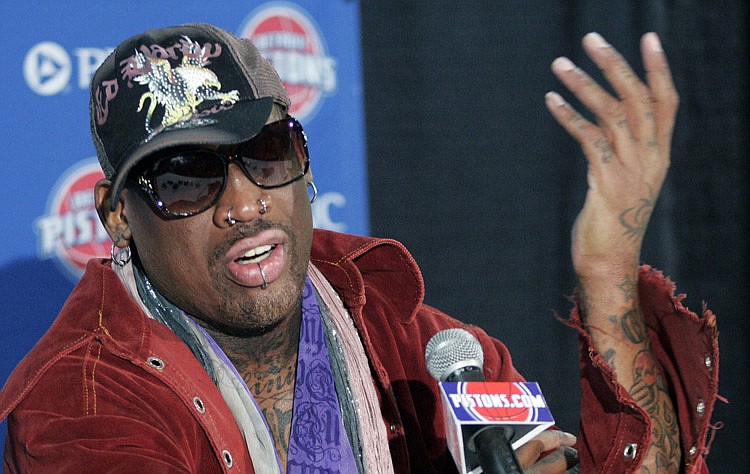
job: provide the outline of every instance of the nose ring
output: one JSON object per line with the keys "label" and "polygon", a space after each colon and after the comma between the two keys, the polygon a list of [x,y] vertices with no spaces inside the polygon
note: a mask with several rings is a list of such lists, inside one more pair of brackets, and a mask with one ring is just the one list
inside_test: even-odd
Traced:
{"label": "nose ring", "polygon": [[[264,214],[268,212],[268,205],[267,201],[263,199],[258,200],[259,213]],[[230,226],[234,226],[238,220],[232,218],[231,213],[232,208],[229,208],[225,220]]]}

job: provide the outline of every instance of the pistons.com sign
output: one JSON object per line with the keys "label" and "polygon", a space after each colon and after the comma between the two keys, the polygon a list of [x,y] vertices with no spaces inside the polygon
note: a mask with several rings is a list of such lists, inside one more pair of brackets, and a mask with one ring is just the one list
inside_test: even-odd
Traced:
{"label": "pistons.com sign", "polygon": [[58,181],[49,195],[46,214],[36,219],[34,225],[38,238],[38,255],[40,259],[53,258],[70,280],[76,282],[83,273],[88,260],[94,257],[105,257],[110,254],[111,242],[98,217],[95,207],[93,190],[97,181],[105,177],[96,159],[88,159],[80,162],[70,168]]}
{"label": "pistons.com sign", "polygon": [[336,65],[335,60],[327,54],[327,49],[319,28],[311,17],[297,5],[283,2],[273,2],[264,5],[251,13],[242,26],[239,35],[252,41],[279,74],[290,96],[292,105],[289,113],[302,122],[309,121],[318,109],[324,97],[333,93],[337,88]]}

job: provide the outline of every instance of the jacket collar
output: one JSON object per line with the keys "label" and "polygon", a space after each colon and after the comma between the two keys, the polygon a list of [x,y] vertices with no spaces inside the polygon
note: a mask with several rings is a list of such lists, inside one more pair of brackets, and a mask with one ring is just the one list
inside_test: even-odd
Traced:
{"label": "jacket collar", "polygon": [[403,295],[404,306],[393,308],[394,315],[403,322],[409,322],[415,317],[420,306],[423,302],[425,290],[422,275],[414,259],[402,243],[391,239],[379,239],[315,229],[310,261],[320,269],[341,297],[345,305],[350,308],[362,307],[366,302],[365,277],[374,287],[379,288],[385,293],[392,289]]}
{"label": "jacket collar", "polygon": [[[123,287],[118,277],[105,260],[91,259],[84,275],[51,328],[17,367],[0,393],[0,420],[4,419],[32,387],[54,361],[88,343],[94,337],[109,345],[113,351],[130,358],[143,359],[150,356],[151,338],[158,338],[160,346],[167,353],[187,351],[182,341],[164,326],[149,320]],[[344,304],[356,314],[361,314],[361,308],[366,302],[366,288],[377,288],[381,292],[401,294],[398,306],[389,308],[391,316],[405,323],[414,319],[424,298],[424,282],[414,259],[400,242],[389,239],[379,239],[343,234],[316,229],[314,235],[311,260],[323,273],[341,297]],[[365,279],[373,285],[365,287]],[[139,317],[122,317],[127,314]]]}

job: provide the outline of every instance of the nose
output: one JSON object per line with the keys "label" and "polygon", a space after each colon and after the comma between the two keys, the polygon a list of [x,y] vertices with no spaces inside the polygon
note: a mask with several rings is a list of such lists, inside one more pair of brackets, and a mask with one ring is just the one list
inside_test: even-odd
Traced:
{"label": "nose", "polygon": [[270,211],[271,205],[271,199],[269,194],[250,180],[236,163],[230,162],[228,166],[227,179],[224,191],[214,210],[213,222],[219,227],[227,227],[239,223],[248,222],[260,217]]}

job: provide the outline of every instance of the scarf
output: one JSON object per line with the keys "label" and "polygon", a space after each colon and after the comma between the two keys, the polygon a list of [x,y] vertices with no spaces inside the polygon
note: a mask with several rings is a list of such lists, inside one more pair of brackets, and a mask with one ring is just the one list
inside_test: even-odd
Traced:
{"label": "scarf", "polygon": [[[320,373],[332,374],[340,417],[336,424],[345,428],[344,452],[353,453],[357,472],[368,474],[390,474],[394,472],[389,450],[387,435],[366,355],[355,325],[338,295],[319,270],[309,263],[308,280],[315,291],[306,287],[307,298],[313,329],[323,333],[327,357],[316,365],[325,369]],[[283,472],[278,461],[268,427],[242,378],[223,352],[208,334],[187,315],[169,302],[151,285],[147,277],[129,262],[123,266],[112,266],[131,295],[148,316],[163,323],[182,339],[205,368],[222,393],[243,432],[255,467],[258,474],[272,474]],[[294,415],[289,454],[290,468],[295,455],[310,447],[312,438],[301,428],[315,423],[317,415],[309,402],[317,395],[308,392],[307,401],[298,401],[295,393]],[[300,387],[301,379],[311,372],[299,365],[304,359],[301,352],[298,361],[296,386]],[[322,347],[318,338],[316,347]],[[300,351],[304,350],[301,340]],[[293,440],[297,435],[299,443]],[[314,292],[314,298],[308,298]]]}

